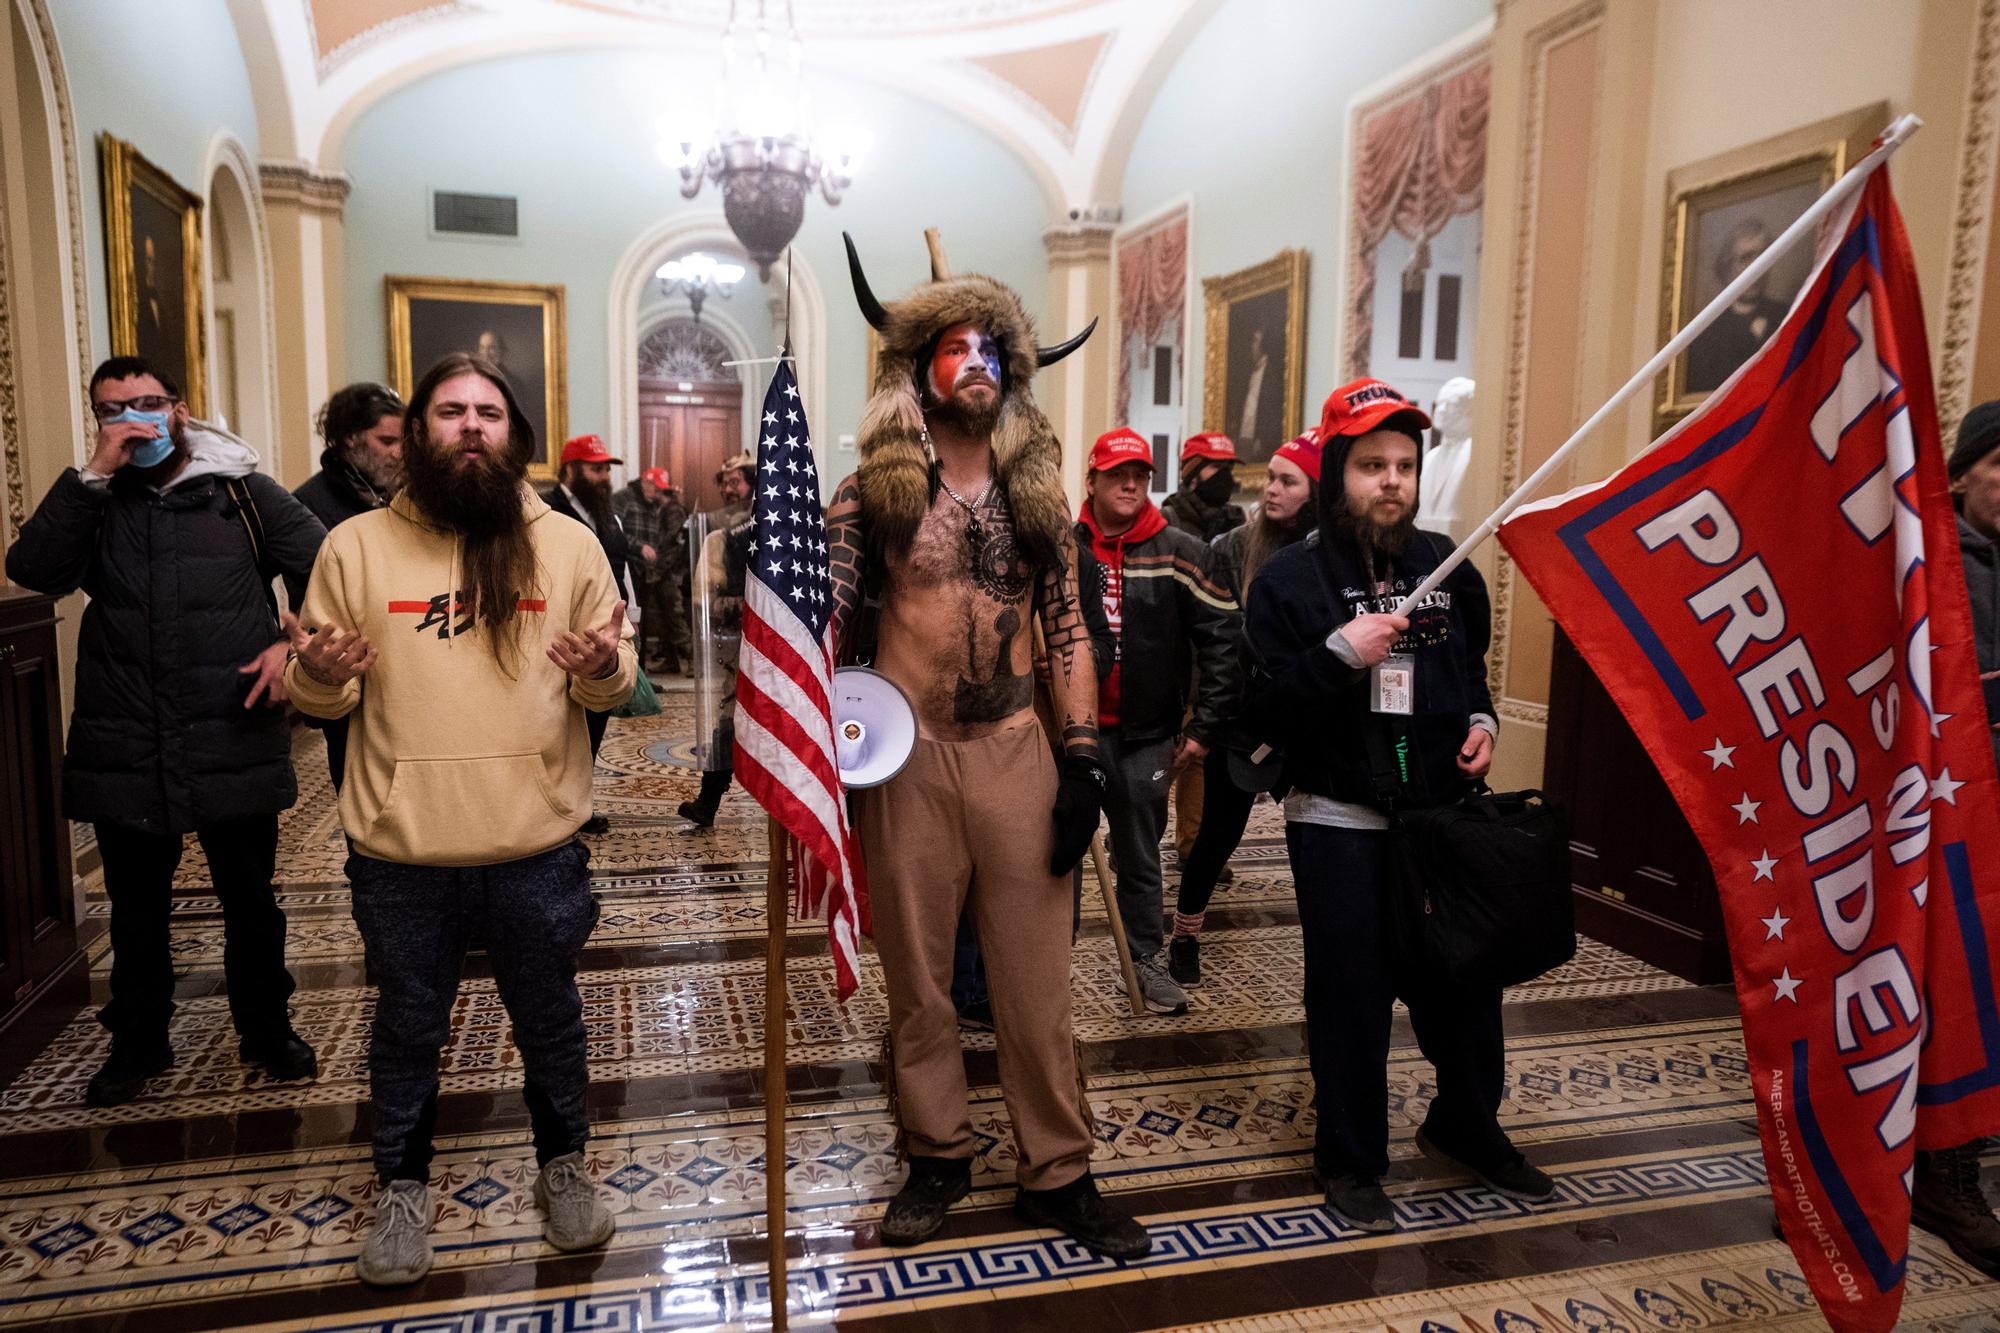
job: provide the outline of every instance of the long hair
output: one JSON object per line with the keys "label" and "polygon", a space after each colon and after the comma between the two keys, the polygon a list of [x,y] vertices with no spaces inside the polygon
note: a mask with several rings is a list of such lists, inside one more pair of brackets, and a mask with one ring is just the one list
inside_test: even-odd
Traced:
{"label": "long hair", "polygon": [[[534,586],[537,562],[520,493],[535,446],[535,434],[503,372],[491,361],[460,351],[443,357],[416,385],[405,413],[406,465],[412,496],[430,519],[443,521],[459,533],[462,543],[460,589],[463,603],[488,631],[489,647],[509,676],[518,660],[518,603]],[[440,488],[433,443],[426,434],[425,419],[430,401],[443,383],[466,374],[477,374],[495,386],[505,400],[509,423],[507,447],[498,456],[498,466],[467,469],[464,476],[447,472],[448,484]]]}
{"label": "long hair", "polygon": [[345,457],[346,446],[357,436],[369,431],[385,416],[405,416],[405,406],[394,390],[382,384],[363,381],[343,387],[331,396],[315,418],[315,427],[325,445],[321,460],[323,468]]}
{"label": "long hair", "polygon": [[1241,585],[1246,590],[1265,562],[1278,551],[1302,538],[1313,529],[1319,512],[1319,483],[1308,478],[1308,494],[1291,519],[1282,523],[1270,519],[1261,504],[1255,517],[1251,520],[1245,540]]}

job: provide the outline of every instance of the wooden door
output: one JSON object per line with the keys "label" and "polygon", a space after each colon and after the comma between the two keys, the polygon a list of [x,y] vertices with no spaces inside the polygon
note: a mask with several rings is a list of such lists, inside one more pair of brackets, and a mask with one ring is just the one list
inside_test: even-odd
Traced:
{"label": "wooden door", "polygon": [[728,457],[743,450],[741,384],[731,381],[693,383],[644,378],[640,379],[640,467],[666,466],[692,512],[714,509],[722,503],[714,475]]}
{"label": "wooden door", "polygon": [[1606,691],[1561,632],[1557,632],[1552,663],[1549,729],[1543,782],[1550,795],[1566,804],[1572,813],[1573,888],[1579,930],[1688,980],[1703,984],[1728,980],[1730,969],[1716,889],[1708,862],[1660,774]]}

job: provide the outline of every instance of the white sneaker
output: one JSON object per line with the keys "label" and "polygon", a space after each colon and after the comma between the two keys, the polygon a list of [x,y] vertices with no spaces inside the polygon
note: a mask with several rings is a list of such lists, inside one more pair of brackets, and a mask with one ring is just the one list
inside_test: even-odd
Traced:
{"label": "white sneaker", "polygon": [[393,1180],[384,1188],[377,1201],[375,1222],[356,1259],[356,1273],[364,1283],[377,1287],[405,1287],[422,1279],[432,1267],[433,1253],[428,1235],[433,1209],[426,1183],[413,1180]]}

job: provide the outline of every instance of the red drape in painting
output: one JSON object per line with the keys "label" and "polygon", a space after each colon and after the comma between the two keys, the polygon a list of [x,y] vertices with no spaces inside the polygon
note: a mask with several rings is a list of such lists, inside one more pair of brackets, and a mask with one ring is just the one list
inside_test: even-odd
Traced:
{"label": "red drape in painting", "polygon": [[1486,59],[1444,76],[1364,116],[1359,132],[1352,191],[1347,374],[1364,375],[1372,326],[1375,251],[1392,228],[1417,244],[1416,272],[1428,266],[1428,242],[1456,215],[1477,209],[1482,203],[1491,65]]}
{"label": "red drape in painting", "polygon": [[[1115,424],[1127,423],[1131,397],[1130,339],[1136,337],[1150,347],[1159,338],[1167,321],[1184,315],[1187,285],[1188,221],[1184,214],[1122,244],[1118,251],[1118,326],[1122,341],[1118,350],[1119,366]],[[1184,345],[1187,331],[1183,328],[1180,341]]]}

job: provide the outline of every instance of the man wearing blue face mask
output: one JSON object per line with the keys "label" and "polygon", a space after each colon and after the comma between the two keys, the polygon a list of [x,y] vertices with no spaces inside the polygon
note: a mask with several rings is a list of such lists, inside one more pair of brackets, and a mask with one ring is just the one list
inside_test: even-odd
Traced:
{"label": "man wearing blue face mask", "polygon": [[65,814],[95,825],[112,912],[111,1000],[98,1015],[112,1036],[110,1057],[90,1082],[85,1098],[93,1106],[118,1105],[137,1096],[145,1080],[173,1064],[168,1032],[174,986],[169,937],[171,884],[187,833],[195,833],[207,858],[224,919],[226,983],[242,1058],[279,1081],[316,1075],[316,1054],[292,1029],[287,1001],[295,985],[284,964],[285,919],[272,894],[279,813],[297,800],[282,702],[288,643],[277,622],[270,580],[281,573],[298,601],[325,532],[318,519],[273,480],[255,471],[257,453],[219,427],[193,420],[169,377],[137,357],[114,357],[96,369],[89,388],[97,433],[88,463],[59,477],[6,554],[7,575],[21,585],[53,595],[85,591],[62,792]]}

